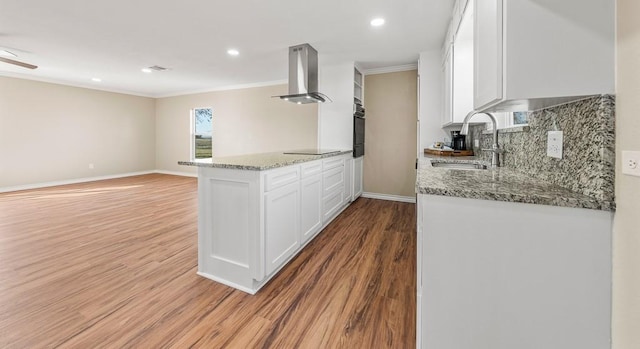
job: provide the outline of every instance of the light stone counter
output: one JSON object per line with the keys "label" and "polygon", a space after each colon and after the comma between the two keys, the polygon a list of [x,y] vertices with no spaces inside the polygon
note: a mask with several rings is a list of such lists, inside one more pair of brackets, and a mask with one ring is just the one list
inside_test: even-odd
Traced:
{"label": "light stone counter", "polygon": [[281,152],[263,153],[224,157],[215,157],[211,159],[199,161],[182,161],[178,162],[179,165],[233,169],[258,171],[272,169],[320,159],[348,154],[353,150],[342,150],[334,153],[318,155],[285,154]]}
{"label": "light stone counter", "polygon": [[[615,211],[615,202],[601,200],[534,178],[523,172],[508,168],[501,168],[491,169],[489,163],[474,157],[455,158],[451,157],[423,156],[419,161],[416,182],[416,193],[466,198],[525,203],[556,206]],[[464,170],[432,167],[430,160],[452,162],[475,163],[489,165],[489,170]]]}

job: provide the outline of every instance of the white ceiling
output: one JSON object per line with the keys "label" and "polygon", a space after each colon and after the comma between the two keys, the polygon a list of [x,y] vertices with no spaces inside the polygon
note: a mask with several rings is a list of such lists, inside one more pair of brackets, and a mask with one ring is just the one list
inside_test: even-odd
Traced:
{"label": "white ceiling", "polygon": [[[110,0],[98,1],[76,0],[0,0],[0,49],[7,49],[19,55],[17,59],[40,66],[33,71],[0,62],[0,75],[20,77],[156,97],[223,88],[239,85],[287,80],[288,46],[308,42],[319,51],[320,66],[346,60],[355,61],[363,70],[416,63],[420,51],[438,48],[442,42],[450,16],[453,0],[329,0],[322,1],[294,0],[207,0]],[[154,65],[169,67],[170,71],[144,74],[139,69]],[[376,16],[385,17],[386,25],[375,29],[368,24]],[[241,52],[236,58],[225,53],[230,48],[235,48]],[[103,79],[100,83],[91,82],[94,77]]]}

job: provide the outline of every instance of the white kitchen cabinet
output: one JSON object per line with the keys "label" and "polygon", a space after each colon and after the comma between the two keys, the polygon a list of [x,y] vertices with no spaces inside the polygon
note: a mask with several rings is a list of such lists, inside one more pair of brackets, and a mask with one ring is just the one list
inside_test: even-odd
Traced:
{"label": "white kitchen cabinet", "polygon": [[363,192],[363,157],[353,159],[353,200],[354,200],[361,196]]}
{"label": "white kitchen cabinet", "polygon": [[610,348],[611,282],[611,257],[612,212],[584,209],[418,194],[417,334],[418,348],[456,349],[463,348],[493,349],[532,348],[559,349],[571,348],[592,349]]}
{"label": "white kitchen cabinet", "polygon": [[353,200],[353,158],[344,158],[344,192],[343,197],[345,205],[349,203]]}
{"label": "white kitchen cabinet", "polygon": [[319,231],[322,226],[322,174],[319,173],[302,179],[300,184],[301,204],[300,216],[302,237],[301,235],[302,243],[304,243],[309,240]]}
{"label": "white kitchen cabinet", "polygon": [[363,105],[363,97],[364,95],[363,90],[364,82],[363,75],[358,69],[354,67],[354,98],[358,99]]}
{"label": "white kitchen cabinet", "polygon": [[270,274],[291,257],[296,252],[299,247],[301,242],[300,229],[300,185],[297,181],[273,190],[264,194],[265,239],[266,273]]}
{"label": "white kitchen cabinet", "polygon": [[502,98],[502,57],[503,52],[502,41],[503,30],[502,21],[502,0],[476,0],[474,20],[474,53],[475,57],[474,62],[474,107],[478,109]]}
{"label": "white kitchen cabinet", "polygon": [[474,107],[473,102],[474,84],[473,86],[474,65],[473,52],[474,48],[473,41],[473,1],[471,1],[466,11],[461,14],[461,20],[453,44],[452,100],[451,123],[461,124],[468,113],[472,111]]}
{"label": "white kitchen cabinet", "polygon": [[202,276],[252,294],[256,292],[268,281],[348,205],[347,201],[343,200],[345,180],[345,159],[350,161],[352,154],[347,154],[263,171],[203,167],[198,167],[198,274]]}
{"label": "white kitchen cabinet", "polygon": [[323,171],[323,196],[326,196],[336,191],[343,193],[344,183],[344,166],[333,168]]}
{"label": "white kitchen cabinet", "polygon": [[323,177],[322,182],[323,186],[322,197],[322,206],[323,222],[327,222],[332,219],[344,203],[343,197],[345,190],[345,177],[344,158],[335,157],[323,160]]}
{"label": "white kitchen cabinet", "polygon": [[516,0],[476,0],[474,44],[475,48],[474,89],[474,106],[476,110],[491,111],[521,111],[534,110],[574,100],[587,95],[614,93],[615,2],[610,0],[594,0],[590,1],[574,0],[552,1]]}
{"label": "white kitchen cabinet", "polygon": [[300,186],[301,206],[300,213],[301,235],[301,240],[303,244],[315,236],[320,230],[322,226],[322,182],[323,160],[317,160],[300,164],[301,179]]}
{"label": "white kitchen cabinet", "polygon": [[362,93],[362,86],[357,87],[354,78],[354,62],[351,61],[328,65],[320,64],[319,69],[319,91],[327,95],[332,101],[318,104],[318,148],[327,149],[352,149],[353,145],[353,123],[354,93],[358,92]]}
{"label": "white kitchen cabinet", "polygon": [[443,64],[442,70],[443,76],[443,107],[442,124],[443,126],[451,124],[453,119],[453,73],[453,57],[454,47],[451,45],[447,50]]}
{"label": "white kitchen cabinet", "polygon": [[[442,124],[443,127],[458,125],[462,124],[467,114],[474,110],[474,0],[469,0],[468,3],[461,0],[458,4],[461,12],[457,14],[461,17],[455,27],[455,19],[453,22],[454,28],[457,28],[452,44],[446,59],[443,72],[444,76],[444,110]],[[490,121],[487,116],[480,116],[473,119],[474,123]],[[457,13],[454,8],[454,15]]]}

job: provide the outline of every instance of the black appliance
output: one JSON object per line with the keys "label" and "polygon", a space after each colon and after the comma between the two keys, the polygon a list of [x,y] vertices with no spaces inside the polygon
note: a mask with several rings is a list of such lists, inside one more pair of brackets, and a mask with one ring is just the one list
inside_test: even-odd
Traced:
{"label": "black appliance", "polygon": [[359,99],[354,99],[354,111],[353,146],[353,157],[355,158],[360,157],[364,155],[365,145],[365,110],[361,103]]}
{"label": "black appliance", "polygon": [[283,152],[283,154],[304,155],[321,155],[332,154],[340,152],[339,150],[319,149],[300,149],[298,150],[294,150]]}
{"label": "black appliance", "polygon": [[452,148],[455,150],[466,150],[466,137],[465,135],[461,135],[459,131],[452,131]]}

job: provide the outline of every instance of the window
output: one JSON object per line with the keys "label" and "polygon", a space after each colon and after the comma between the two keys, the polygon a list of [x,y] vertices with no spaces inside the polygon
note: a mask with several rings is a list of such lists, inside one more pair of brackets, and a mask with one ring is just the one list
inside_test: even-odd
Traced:
{"label": "window", "polygon": [[511,117],[512,121],[512,126],[520,126],[527,125],[528,123],[528,113],[526,112],[513,112]]}
{"label": "window", "polygon": [[212,158],[212,108],[194,108],[191,112],[191,156],[193,160]]}
{"label": "window", "polygon": [[[528,124],[529,112],[497,112],[493,113],[497,120],[498,124],[498,129],[503,129],[516,127],[527,126]],[[487,124],[487,130],[492,128],[490,123]]]}

